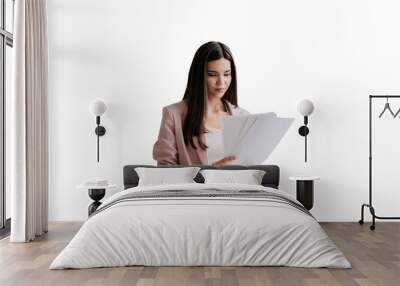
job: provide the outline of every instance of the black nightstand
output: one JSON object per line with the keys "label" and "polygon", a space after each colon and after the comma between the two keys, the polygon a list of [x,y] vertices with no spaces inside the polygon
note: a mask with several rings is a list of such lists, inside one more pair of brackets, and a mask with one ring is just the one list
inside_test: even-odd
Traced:
{"label": "black nightstand", "polygon": [[89,197],[94,201],[93,203],[89,205],[88,210],[88,216],[90,216],[101,204],[100,200],[104,197],[107,189],[111,189],[116,187],[116,185],[114,184],[110,184],[106,186],[91,186],[83,184],[77,186],[77,188],[82,189],[87,189]]}
{"label": "black nightstand", "polygon": [[307,210],[311,210],[313,208],[314,200],[314,182],[315,180],[319,180],[320,178],[316,176],[293,176],[288,179],[296,181],[296,199],[303,204],[303,205]]}

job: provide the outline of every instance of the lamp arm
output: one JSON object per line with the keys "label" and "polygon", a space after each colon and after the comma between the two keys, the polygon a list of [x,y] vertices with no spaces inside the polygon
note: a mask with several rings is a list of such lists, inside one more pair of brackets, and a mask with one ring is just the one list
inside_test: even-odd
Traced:
{"label": "lamp arm", "polygon": [[106,129],[102,126],[100,124],[100,116],[96,116],[96,123],[97,127],[95,129],[95,133],[97,136],[97,162],[99,162],[99,137],[105,135],[106,131]]}
{"label": "lamp arm", "polygon": [[305,135],[305,162],[307,162],[307,135]]}
{"label": "lamp arm", "polygon": [[100,116],[96,116],[96,122],[97,126],[95,134],[96,132],[97,136],[97,162],[99,162],[99,136],[100,138],[98,130],[100,125]]}
{"label": "lamp arm", "polygon": [[99,162],[99,134],[97,134],[97,162]]}

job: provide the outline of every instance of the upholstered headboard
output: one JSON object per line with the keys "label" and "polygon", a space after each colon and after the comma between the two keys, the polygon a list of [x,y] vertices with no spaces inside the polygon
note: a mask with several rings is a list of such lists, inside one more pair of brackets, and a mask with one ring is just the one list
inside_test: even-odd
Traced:
{"label": "upholstered headboard", "polygon": [[[202,169],[216,169],[235,170],[239,170],[254,169],[267,171],[262,180],[262,186],[270,187],[278,189],[279,185],[279,181],[280,173],[278,165],[254,165],[250,166],[232,165],[228,165],[220,167],[216,167],[208,165],[206,166],[196,166]],[[135,187],[138,185],[139,177],[134,169],[137,167],[161,168],[180,167],[187,167],[185,166],[174,166],[168,165],[164,166],[142,165],[125,165],[123,171],[124,189]],[[194,178],[197,183],[204,183],[204,179],[200,173]]]}

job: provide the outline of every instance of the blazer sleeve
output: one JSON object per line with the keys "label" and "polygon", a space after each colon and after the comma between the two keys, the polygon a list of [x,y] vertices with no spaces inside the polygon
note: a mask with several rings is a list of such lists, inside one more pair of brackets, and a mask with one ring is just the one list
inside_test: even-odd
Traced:
{"label": "blazer sleeve", "polygon": [[158,139],[155,143],[153,149],[153,159],[157,161],[158,165],[178,165],[178,153],[176,141],[175,130],[174,118],[168,110],[164,106],[162,114],[162,119],[159,132]]}

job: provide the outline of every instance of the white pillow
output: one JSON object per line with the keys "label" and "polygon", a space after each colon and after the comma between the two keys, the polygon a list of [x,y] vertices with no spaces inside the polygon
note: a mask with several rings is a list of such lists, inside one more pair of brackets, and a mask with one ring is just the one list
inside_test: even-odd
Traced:
{"label": "white pillow", "polygon": [[263,177],[266,172],[262,170],[223,170],[207,169],[205,170],[201,170],[200,172],[204,178],[206,183],[231,183],[244,184],[257,185],[261,185]]}
{"label": "white pillow", "polygon": [[192,167],[170,168],[156,168],[136,167],[135,170],[139,177],[138,186],[153,185],[177,184],[190,183],[195,183],[194,179],[200,169],[199,167]]}

